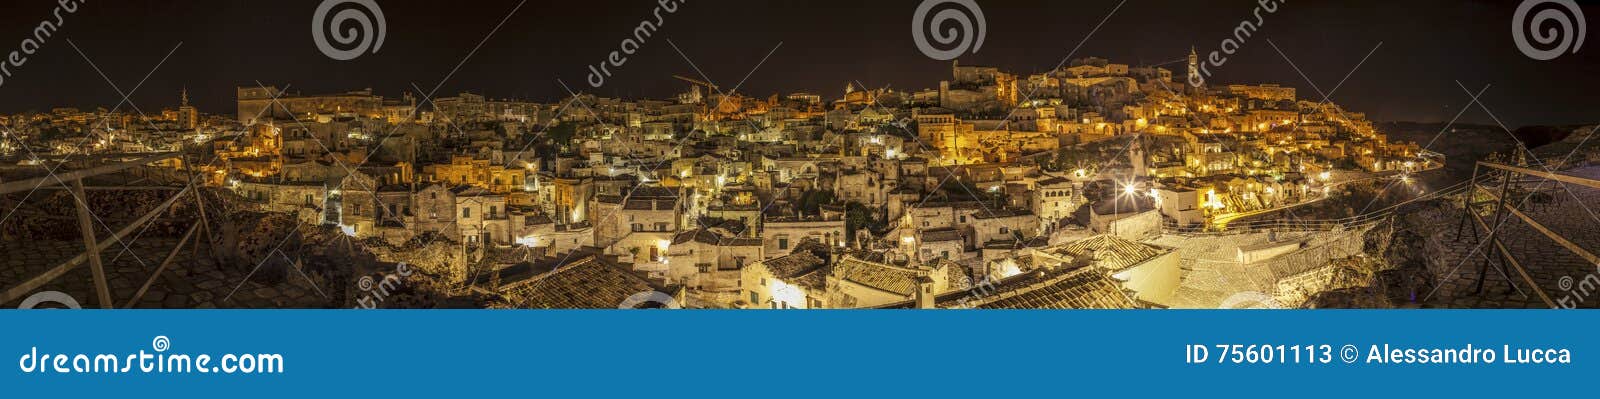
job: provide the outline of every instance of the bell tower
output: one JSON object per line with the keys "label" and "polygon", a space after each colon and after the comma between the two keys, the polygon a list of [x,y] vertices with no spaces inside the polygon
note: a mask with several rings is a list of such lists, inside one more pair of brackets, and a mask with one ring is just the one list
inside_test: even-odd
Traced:
{"label": "bell tower", "polygon": [[1205,82],[1199,67],[1199,57],[1193,46],[1191,47],[1191,51],[1188,57],[1187,80],[1190,86],[1195,89],[1200,89],[1204,87]]}

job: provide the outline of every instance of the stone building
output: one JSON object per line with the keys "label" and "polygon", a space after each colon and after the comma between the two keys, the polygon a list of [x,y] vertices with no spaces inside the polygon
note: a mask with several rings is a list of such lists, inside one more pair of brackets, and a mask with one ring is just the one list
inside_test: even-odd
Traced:
{"label": "stone building", "polygon": [[844,247],[846,243],[846,224],[842,217],[827,218],[823,217],[769,217],[764,218],[762,233],[766,258],[770,259],[787,255],[805,240],[814,240],[829,247]]}
{"label": "stone building", "polygon": [[452,189],[456,204],[456,224],[459,230],[459,235],[465,243],[485,245],[508,246],[515,242],[511,234],[509,213],[507,211],[506,196],[493,193],[481,187],[460,186]]}
{"label": "stone building", "polygon": [[1036,187],[1028,194],[1032,210],[1046,226],[1055,226],[1058,222],[1070,219],[1083,202],[1080,186],[1072,180],[1061,177],[1052,177],[1036,182]]}
{"label": "stone building", "polygon": [[256,122],[258,116],[280,120],[291,120],[301,116],[320,114],[350,115],[360,117],[381,118],[385,116],[383,97],[373,95],[371,89],[367,89],[336,94],[318,95],[303,95],[286,93],[273,86],[262,87],[252,86],[237,88],[237,113],[240,123],[249,124]]}

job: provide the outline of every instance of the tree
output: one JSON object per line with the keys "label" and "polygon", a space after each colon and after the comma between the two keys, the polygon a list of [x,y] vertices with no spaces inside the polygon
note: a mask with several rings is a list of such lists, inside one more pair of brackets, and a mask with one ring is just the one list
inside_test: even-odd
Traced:
{"label": "tree", "polygon": [[855,233],[860,229],[865,228],[870,230],[877,234],[886,230],[887,225],[876,218],[877,211],[858,202],[851,202],[846,205],[846,236],[848,240],[856,240]]}
{"label": "tree", "polygon": [[799,205],[800,212],[805,215],[815,215],[820,213],[820,206],[824,204],[834,203],[835,195],[830,191],[808,190],[800,198]]}
{"label": "tree", "polygon": [[561,145],[569,144],[577,132],[577,128],[576,124],[562,123],[551,127],[545,131],[545,137],[552,142]]}

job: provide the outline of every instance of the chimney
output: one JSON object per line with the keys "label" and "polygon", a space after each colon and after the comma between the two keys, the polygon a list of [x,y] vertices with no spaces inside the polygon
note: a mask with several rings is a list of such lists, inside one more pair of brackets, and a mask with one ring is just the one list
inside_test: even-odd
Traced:
{"label": "chimney", "polygon": [[916,278],[917,286],[914,296],[914,301],[917,309],[934,309],[935,305],[934,280],[927,276],[920,276]]}

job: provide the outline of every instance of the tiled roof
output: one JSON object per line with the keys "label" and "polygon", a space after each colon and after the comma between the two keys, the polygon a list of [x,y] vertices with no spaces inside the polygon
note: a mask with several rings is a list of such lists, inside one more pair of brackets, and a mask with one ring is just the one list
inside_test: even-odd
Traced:
{"label": "tiled roof", "polygon": [[1071,182],[1071,180],[1061,177],[1054,177],[1043,180],[1038,181],[1036,184],[1040,186],[1047,186]]}
{"label": "tiled roof", "polygon": [[844,258],[834,268],[834,274],[842,279],[873,288],[901,295],[911,296],[916,292],[918,272],[912,270],[851,258]]}
{"label": "tiled roof", "polygon": [[977,219],[988,219],[1012,217],[1027,216],[1032,216],[1031,212],[1026,210],[1012,209],[999,209],[992,212],[981,212],[972,216]]}
{"label": "tiled roof", "polygon": [[811,271],[824,265],[826,261],[807,251],[797,251],[788,255],[768,260],[764,262],[770,274],[776,278],[785,279]]}
{"label": "tiled roof", "polygon": [[539,309],[604,309],[615,308],[629,297],[638,293],[660,290],[643,278],[614,266],[609,265],[591,256],[569,264],[510,288],[507,298],[513,307]]}
{"label": "tiled roof", "polygon": [[1112,235],[1104,234],[1055,247],[1044,249],[1045,252],[1077,258],[1091,256],[1095,265],[1115,272],[1124,270],[1169,252],[1170,250],[1163,248],[1131,241]]}
{"label": "tiled roof", "polygon": [[1093,268],[1079,268],[1074,270],[1047,272],[1038,279],[1036,283],[1013,290],[1001,292],[969,302],[968,306],[981,309],[1131,309],[1139,307],[1121,288],[1119,284],[1100,271]]}
{"label": "tiled roof", "polygon": [[770,274],[775,278],[783,280],[789,283],[806,287],[819,289],[825,287],[826,277],[832,270],[827,264],[826,260],[818,257],[808,251],[797,250],[789,255],[768,260],[764,262]]}
{"label": "tiled roof", "polygon": [[953,228],[940,228],[938,229],[931,229],[922,231],[922,242],[962,241],[961,232]]}
{"label": "tiled roof", "polygon": [[718,244],[721,238],[718,234],[704,229],[696,229],[679,233],[675,235],[672,241],[672,245],[682,244],[694,241],[714,245]]}

